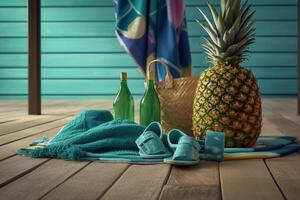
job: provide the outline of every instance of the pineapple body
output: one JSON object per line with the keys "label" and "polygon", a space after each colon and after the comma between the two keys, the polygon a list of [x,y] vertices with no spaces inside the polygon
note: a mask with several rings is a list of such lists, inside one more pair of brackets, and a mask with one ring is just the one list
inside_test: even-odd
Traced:
{"label": "pineapple body", "polygon": [[241,63],[247,58],[250,52],[249,46],[255,42],[254,15],[255,11],[251,11],[252,3],[248,4],[248,0],[220,0],[220,9],[216,9],[211,3],[207,2],[208,7],[212,18],[207,17],[205,13],[200,9],[199,10],[206,23],[198,20],[199,25],[206,31],[209,37],[204,37],[203,49],[208,60],[213,66],[205,71],[200,77],[195,96],[193,108],[193,127],[194,135],[198,138],[204,139],[207,130],[221,131],[225,132],[227,147],[249,147],[254,145],[261,131],[261,123],[262,119],[260,95],[256,80],[251,71],[241,67]]}
{"label": "pineapple body", "polygon": [[226,147],[249,147],[254,145],[261,131],[262,118],[261,101],[259,90],[256,80],[251,71],[240,66],[222,65],[216,65],[202,72],[199,80],[196,91],[193,108],[193,130],[194,134],[197,139],[204,139],[207,130],[220,131],[225,132],[226,142]]}

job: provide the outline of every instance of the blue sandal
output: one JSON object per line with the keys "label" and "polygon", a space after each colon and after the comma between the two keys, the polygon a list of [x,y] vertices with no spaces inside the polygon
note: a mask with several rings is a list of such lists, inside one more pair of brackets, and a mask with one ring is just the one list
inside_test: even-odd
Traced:
{"label": "blue sandal", "polygon": [[207,131],[206,134],[205,138],[204,151],[204,159],[208,160],[221,161],[224,159],[224,152],[225,140],[225,136],[224,132]]}
{"label": "blue sandal", "polygon": [[158,159],[159,158],[165,158],[171,156],[172,154],[164,145],[162,140],[163,138],[162,128],[160,124],[157,122],[152,122],[144,131],[136,141],[135,141],[140,151],[139,150],[139,155],[143,158],[147,158],[149,159],[154,158]]}
{"label": "blue sandal", "polygon": [[187,135],[181,131],[177,129],[174,129],[169,132],[168,137],[168,143],[170,147],[174,152],[173,156],[169,158],[165,158],[164,161],[166,163],[176,165],[195,165],[199,163],[200,161],[200,152],[199,154],[200,148],[200,144],[193,138]]}

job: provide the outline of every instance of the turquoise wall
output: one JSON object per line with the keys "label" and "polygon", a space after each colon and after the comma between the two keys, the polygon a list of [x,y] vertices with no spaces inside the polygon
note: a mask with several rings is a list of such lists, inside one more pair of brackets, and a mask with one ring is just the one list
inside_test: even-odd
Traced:
{"label": "turquoise wall", "polygon": [[[140,96],[143,92],[143,79],[133,62],[120,46],[114,35],[114,16],[112,0],[42,0],[42,93],[45,98],[67,98],[110,97],[117,92],[119,82],[118,77],[120,71],[127,71],[130,77],[129,84],[133,93]],[[253,54],[243,65],[252,69],[259,81],[261,92],[265,95],[296,95],[297,69],[297,0],[252,0],[256,13],[257,43],[251,47]],[[27,0],[0,0],[0,98],[18,98],[26,97],[27,91]],[[195,7],[201,7],[205,9],[204,0],[186,0],[188,24],[194,69],[194,74],[200,74],[208,65],[205,61],[200,44],[201,38],[205,34],[194,21],[200,17]]]}

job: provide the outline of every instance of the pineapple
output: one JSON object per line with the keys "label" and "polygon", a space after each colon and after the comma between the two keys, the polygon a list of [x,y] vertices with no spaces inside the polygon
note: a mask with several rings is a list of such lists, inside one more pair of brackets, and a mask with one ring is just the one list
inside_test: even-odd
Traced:
{"label": "pineapple", "polygon": [[197,21],[202,28],[208,33],[209,38],[204,38],[205,42],[203,46],[204,51],[208,59],[212,66],[203,72],[200,76],[196,91],[193,107],[193,130],[194,134],[197,139],[204,139],[207,130],[220,131],[225,132],[226,142],[226,147],[249,147],[254,145],[261,131],[262,116],[261,105],[261,100],[258,86],[255,78],[251,71],[240,66],[240,64],[247,56],[249,52],[249,45],[255,42],[255,30],[253,27],[254,21],[253,17],[254,13],[250,9],[252,5],[248,5],[247,1],[241,5],[241,0],[221,0],[221,6],[219,14],[216,10],[209,2],[207,3],[212,16],[212,21],[199,9],[207,24]]}

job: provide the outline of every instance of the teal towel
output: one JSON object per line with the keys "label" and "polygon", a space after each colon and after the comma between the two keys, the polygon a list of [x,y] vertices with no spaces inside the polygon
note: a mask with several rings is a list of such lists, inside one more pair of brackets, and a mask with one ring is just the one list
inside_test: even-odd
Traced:
{"label": "teal towel", "polygon": [[[24,148],[17,151],[19,154],[26,155],[33,157],[48,157],[65,159],[70,160],[100,160],[102,159],[110,161],[141,162],[144,160],[139,157],[138,150],[135,141],[141,134],[144,130],[144,127],[133,122],[125,120],[114,120],[112,115],[109,111],[103,110],[98,111],[94,110],[87,110],[82,112],[59,131],[56,136],[49,140],[45,139],[32,143],[29,148]],[[162,160],[150,160],[150,162],[156,162]]]}
{"label": "teal towel", "polygon": [[[114,120],[110,111],[104,110],[87,110],[82,112],[66,125],[51,139],[45,138],[41,140],[33,142],[29,147],[20,149],[16,153],[32,157],[49,158],[57,158],[69,160],[95,160],[111,162],[146,163],[146,164],[155,163],[162,163],[163,159],[152,158],[152,159],[139,157],[139,150],[135,142],[138,137],[143,133],[145,127],[130,121],[124,120]],[[300,144],[295,143],[295,137],[285,136],[280,136],[276,137],[259,137],[257,145],[252,148],[224,148],[224,160],[235,159],[262,158],[269,158],[283,156],[300,150]],[[168,144],[166,134],[162,139],[165,146],[171,150]],[[204,141],[198,141],[200,145],[204,146]]]}

